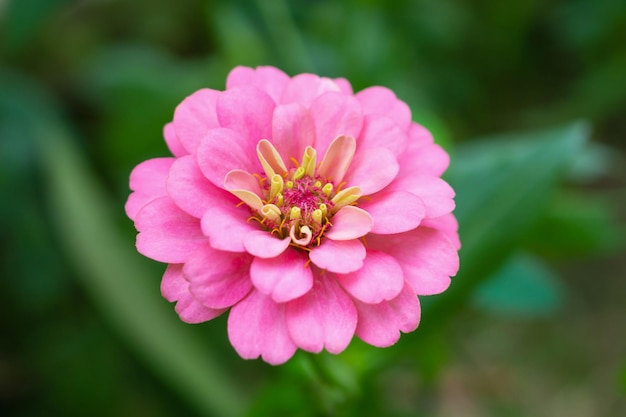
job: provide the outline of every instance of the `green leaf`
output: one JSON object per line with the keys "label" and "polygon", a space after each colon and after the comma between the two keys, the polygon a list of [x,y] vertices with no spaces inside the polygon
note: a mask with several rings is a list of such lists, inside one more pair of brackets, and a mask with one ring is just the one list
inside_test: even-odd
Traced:
{"label": "green leaf", "polygon": [[578,122],[560,128],[520,134],[510,134],[473,142],[457,149],[447,178],[457,193],[457,207],[455,211],[460,227],[459,231],[462,243],[460,272],[453,280],[451,287],[441,296],[423,300],[425,314],[438,317],[448,315],[461,306],[476,286],[498,268],[502,263],[518,246],[530,227],[534,225],[549,201],[567,166],[581,150],[590,131],[586,123]]}
{"label": "green leaf", "polygon": [[563,289],[554,273],[537,258],[530,255],[520,253],[515,255],[490,278],[478,286],[472,296],[472,303],[477,307],[501,315],[525,317],[542,316],[556,312],[562,304],[564,296]]}
{"label": "green leaf", "polygon": [[48,181],[46,191],[55,224],[64,248],[76,267],[83,286],[120,334],[148,365],[204,415],[238,416],[244,408],[246,401],[216,357],[210,346],[199,341],[192,327],[180,322],[169,304],[163,300],[158,292],[158,277],[152,274],[129,240],[122,237],[116,227],[116,216],[123,208],[113,206],[74,144],[75,139],[68,128],[58,116],[53,103],[30,82],[2,72],[0,79],[0,113],[23,129],[22,140],[32,140],[40,149],[39,155]]}

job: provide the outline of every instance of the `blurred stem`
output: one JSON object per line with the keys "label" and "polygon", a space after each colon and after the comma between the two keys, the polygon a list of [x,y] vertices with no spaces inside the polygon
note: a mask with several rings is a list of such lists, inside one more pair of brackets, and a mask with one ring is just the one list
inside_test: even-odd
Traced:
{"label": "blurred stem", "polygon": [[309,54],[302,37],[284,0],[257,0],[255,1],[271,37],[274,48],[283,63],[291,70],[295,72],[315,72],[315,65]]}

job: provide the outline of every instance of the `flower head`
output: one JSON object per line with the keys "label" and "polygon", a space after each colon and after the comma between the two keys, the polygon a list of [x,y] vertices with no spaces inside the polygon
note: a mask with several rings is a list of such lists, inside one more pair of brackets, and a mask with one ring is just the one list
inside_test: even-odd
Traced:
{"label": "flower head", "polygon": [[125,208],[139,232],[136,245],[141,254],[168,264],[161,286],[163,296],[174,303],[181,319],[192,324],[209,320],[229,310],[228,337],[236,350],[243,358],[261,358],[275,365],[287,361],[298,348],[312,352],[341,353],[355,335],[371,345],[383,347],[395,344],[401,333],[415,330],[421,317],[418,296],[444,292],[457,270],[459,244],[452,189],[440,177],[450,160],[424,127],[412,122],[409,107],[385,87],[372,87],[355,94],[346,80],[322,78],[312,74],[301,74],[291,78],[274,67],[237,67],[229,74],[225,91],[202,89],[187,97],[175,110],[173,121],[164,127],[164,137],[174,157],[152,159],[137,165],[130,177],[131,194]]}

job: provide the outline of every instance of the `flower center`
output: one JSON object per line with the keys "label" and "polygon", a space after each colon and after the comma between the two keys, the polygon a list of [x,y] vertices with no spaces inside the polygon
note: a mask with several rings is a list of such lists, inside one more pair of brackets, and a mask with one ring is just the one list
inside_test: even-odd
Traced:
{"label": "flower center", "polygon": [[257,145],[258,156],[266,175],[253,175],[258,179],[262,194],[261,198],[262,206],[249,218],[259,222],[269,232],[281,239],[290,236],[292,245],[305,249],[311,246],[320,244],[320,240],[326,230],[332,227],[331,218],[341,207],[354,204],[360,196],[360,189],[356,187],[342,188],[345,183],[337,183],[320,171],[320,165],[324,165],[324,161],[320,164],[316,163],[317,155],[315,149],[309,146],[305,149],[301,164],[294,159],[295,168],[287,169],[277,151],[269,141],[263,140]]}

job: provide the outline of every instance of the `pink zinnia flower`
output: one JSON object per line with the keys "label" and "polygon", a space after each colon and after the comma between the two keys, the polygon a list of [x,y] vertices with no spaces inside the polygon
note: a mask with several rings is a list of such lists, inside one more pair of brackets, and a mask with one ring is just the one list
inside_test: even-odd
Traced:
{"label": "pink zinnia flower", "polygon": [[337,354],[346,348],[354,335],[377,347],[393,345],[402,333],[415,330],[421,317],[418,296],[444,292],[458,268],[458,238],[452,188],[440,178],[450,160],[424,127],[412,122],[409,107],[385,87],[372,87],[355,94],[346,79],[330,79],[304,73],[291,78],[274,67],[237,67],[229,74],[225,92],[203,88],[188,97],[175,109],[173,121],[164,127],[164,137],[174,157],[152,159],[139,164],[130,175],[131,194],[125,208],[138,230],[137,245],[139,253],[168,265],[161,284],[162,296],[176,304],[176,311],[184,322],[195,323],[207,321],[229,310],[228,333],[232,345],[244,359],[261,357],[271,364],[284,363],[300,348],[310,352],[328,351]]}

